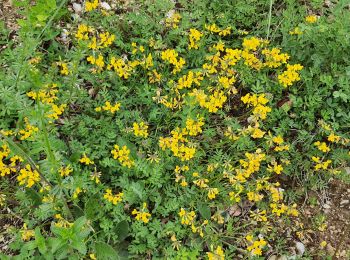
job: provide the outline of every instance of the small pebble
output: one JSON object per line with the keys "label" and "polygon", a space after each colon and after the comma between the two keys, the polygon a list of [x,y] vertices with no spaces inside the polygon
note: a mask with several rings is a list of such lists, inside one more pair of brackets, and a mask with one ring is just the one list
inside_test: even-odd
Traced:
{"label": "small pebble", "polygon": [[101,8],[102,8],[108,11],[109,10],[111,10],[111,6],[106,2],[101,2],[100,4]]}
{"label": "small pebble", "polygon": [[77,3],[73,3],[73,10],[77,13],[81,13],[82,11],[82,5]]}
{"label": "small pebble", "polygon": [[296,242],[295,245],[299,255],[303,255],[305,251],[305,247],[303,243],[299,242]]}

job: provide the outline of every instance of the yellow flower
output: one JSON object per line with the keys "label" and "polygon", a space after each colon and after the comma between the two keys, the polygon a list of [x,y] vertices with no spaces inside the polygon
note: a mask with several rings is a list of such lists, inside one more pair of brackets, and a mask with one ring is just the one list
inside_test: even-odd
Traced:
{"label": "yellow flower", "polygon": [[262,254],[262,250],[267,244],[267,243],[263,238],[255,239],[254,239],[252,235],[251,236],[250,234],[246,236],[246,240],[250,243],[250,246],[247,247],[247,250],[254,256],[261,256]]}
{"label": "yellow flower", "polygon": [[26,164],[25,168],[21,169],[20,172],[19,176],[17,178],[19,185],[27,185],[25,186],[29,188],[31,187],[36,183],[40,181],[40,177],[39,173],[35,170],[34,171],[32,170],[30,165],[28,164]]}
{"label": "yellow flower", "polygon": [[32,136],[35,133],[39,131],[39,128],[31,125],[29,122],[28,118],[24,118],[25,124],[25,129],[19,130],[20,140],[25,140]]}
{"label": "yellow flower", "polygon": [[321,151],[325,153],[330,151],[330,149],[325,142],[322,142],[318,141],[313,144]]}
{"label": "yellow flower", "polygon": [[74,199],[78,198],[78,196],[82,191],[82,189],[78,187],[77,187],[74,192],[72,198]]}
{"label": "yellow flower", "polygon": [[122,166],[126,166],[126,167],[130,168],[134,165],[134,161],[129,158],[130,150],[125,146],[124,146],[120,149],[121,148],[117,145],[115,145],[113,150],[111,151],[111,155],[112,153],[114,159],[118,160],[122,165]]}
{"label": "yellow flower", "polygon": [[108,111],[113,114],[118,111],[120,110],[120,108],[121,104],[117,102],[113,105],[108,101],[106,101],[104,106],[100,107],[96,107],[95,110],[97,112],[99,112],[103,110],[106,111]]}
{"label": "yellow flower", "polygon": [[141,211],[139,211],[135,209],[133,210],[131,214],[133,215],[137,215],[135,217],[135,219],[141,221],[145,223],[148,223],[149,221],[149,217],[150,219],[151,215],[148,211],[147,208],[147,204],[145,203],[143,203],[143,207],[142,207]]}
{"label": "yellow flower", "polygon": [[180,217],[181,221],[181,224],[186,225],[191,225],[193,223],[195,218],[196,218],[196,215],[194,211],[187,212],[184,208],[181,208],[180,212],[178,213]]}
{"label": "yellow flower", "polygon": [[266,169],[270,172],[275,172],[277,174],[282,174],[280,173],[284,170],[283,169],[282,165],[280,165],[275,162],[273,162],[272,165],[268,165],[268,169]]}
{"label": "yellow flower", "polygon": [[208,197],[210,200],[215,199],[216,196],[219,192],[220,191],[216,188],[209,188],[208,191]]}
{"label": "yellow flower", "polygon": [[173,71],[171,72],[174,74],[181,71],[186,62],[185,61],[182,57],[178,58],[178,54],[175,50],[171,49],[167,49],[161,53],[161,59],[168,62],[168,63],[173,65],[174,67]]}
{"label": "yellow flower", "polygon": [[198,43],[203,35],[201,32],[196,29],[190,29],[189,39],[189,43],[188,48],[191,49],[197,49],[199,48]]}
{"label": "yellow flower", "polygon": [[300,29],[299,27],[295,27],[293,30],[289,31],[289,34],[292,35],[301,35],[303,33]]}
{"label": "yellow flower", "polygon": [[86,1],[85,4],[85,11],[88,12],[89,12],[96,9],[98,6],[99,2],[98,0],[95,0],[91,1]]}
{"label": "yellow flower", "polygon": [[312,23],[311,24],[316,22],[318,18],[316,15],[310,15],[305,17],[305,21],[308,23]]}
{"label": "yellow flower", "polygon": [[137,123],[138,122],[133,123],[133,127],[134,135],[138,137],[138,136],[141,137],[147,138],[148,136],[148,131],[147,133],[148,127],[148,126],[145,122],[141,121],[143,122]]}
{"label": "yellow flower", "polygon": [[108,201],[112,203],[113,205],[117,205],[118,203],[122,201],[122,198],[124,194],[122,193],[124,192],[121,192],[117,194],[113,195],[111,189],[106,189],[106,191],[103,197]]}
{"label": "yellow flower", "polygon": [[225,259],[225,255],[223,250],[221,246],[217,246],[216,250],[213,252],[207,252],[208,258],[210,260],[223,260]]}
{"label": "yellow flower", "polygon": [[242,45],[245,50],[250,51],[256,51],[257,49],[261,44],[261,40],[255,37],[250,37],[252,38],[244,38],[243,41]]}
{"label": "yellow flower", "polygon": [[63,62],[56,62],[57,65],[61,67],[60,73],[63,75],[68,75],[69,73],[68,67],[67,63]]}
{"label": "yellow flower", "polygon": [[287,70],[282,73],[283,74],[278,75],[278,79],[279,83],[283,85],[285,88],[292,85],[295,82],[300,80],[300,77],[298,71],[302,70],[303,68],[304,67],[299,64],[295,64],[293,65],[287,64]]}
{"label": "yellow flower", "polygon": [[188,134],[191,136],[195,136],[199,134],[200,133],[202,133],[202,129],[201,128],[204,124],[204,119],[205,118],[201,117],[197,119],[199,120],[197,121],[193,120],[189,118],[186,121],[186,129],[188,130]]}
{"label": "yellow flower", "polygon": [[62,166],[59,170],[60,176],[63,177],[69,176],[71,172],[73,172],[72,166],[70,164],[66,167],[64,167]]}
{"label": "yellow flower", "polygon": [[338,143],[340,141],[341,137],[337,135],[336,136],[333,132],[328,136],[327,140],[331,142]]}
{"label": "yellow flower", "polygon": [[178,25],[182,17],[181,16],[179,13],[173,12],[170,11],[168,14],[166,20],[165,18],[165,23],[166,27],[171,27],[175,29],[178,28]]}
{"label": "yellow flower", "polygon": [[94,161],[87,157],[85,153],[84,152],[83,157],[78,161],[81,163],[87,165],[94,164]]}
{"label": "yellow flower", "polygon": [[22,240],[25,241],[29,241],[33,236],[34,238],[35,233],[34,230],[31,230],[27,228],[27,224],[25,223],[24,222],[22,230],[20,231]]}

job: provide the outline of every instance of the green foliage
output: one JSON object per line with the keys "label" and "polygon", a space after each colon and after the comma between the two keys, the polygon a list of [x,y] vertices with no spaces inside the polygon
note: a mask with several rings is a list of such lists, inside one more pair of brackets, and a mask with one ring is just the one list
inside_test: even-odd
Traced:
{"label": "green foliage", "polygon": [[[13,238],[9,253],[13,259],[81,259],[85,258],[110,259],[148,258],[157,259],[204,259],[223,250],[227,259],[235,259],[239,255],[258,259],[267,252],[268,247],[281,254],[288,254],[288,238],[282,237],[287,228],[289,233],[299,233],[294,205],[303,201],[303,191],[325,189],[330,179],[337,178],[348,182],[350,178],[344,169],[349,164],[350,94],[349,84],[350,68],[350,16],[345,0],[326,8],[320,0],[309,1],[307,6],[297,1],[272,1],[271,25],[268,18],[270,1],[195,0],[191,1],[125,1],[107,11],[98,6],[90,12],[70,13],[67,1],[43,0],[38,1],[18,0],[15,5],[21,17],[15,39],[10,34],[4,23],[0,23],[0,49],[0,79],[0,158],[1,182],[0,205],[9,206],[21,218],[20,225],[8,234]],[[214,45],[223,42],[226,48],[245,50],[241,43],[259,36],[259,48],[248,52],[264,65],[268,61],[262,49],[275,46],[290,55],[289,64],[302,64],[301,80],[285,89],[278,78],[286,69],[285,65],[257,68],[242,58],[229,73],[221,68],[213,75],[204,69],[203,64],[213,62],[215,54],[221,60],[227,51],[216,51]],[[208,99],[215,89],[223,91],[226,99],[215,114],[208,109],[220,100],[213,97],[206,106],[199,105],[192,88],[178,88],[179,78],[190,72],[202,72],[204,80],[196,88],[206,91]],[[176,156],[171,146],[161,149],[161,139],[182,134],[188,149],[196,148],[195,157]],[[254,106],[243,102],[247,94],[266,98],[268,108],[272,108],[265,120],[254,120]],[[162,52],[172,49],[187,61],[184,69],[173,74],[174,65],[162,59]],[[95,49],[91,47],[91,38],[105,32],[115,36],[111,43]],[[189,49],[189,33],[193,27],[203,33],[197,48]],[[204,122],[197,134],[189,135],[188,118],[199,122],[202,116]],[[235,78],[230,90],[222,88],[217,78],[218,74]],[[81,25],[91,26],[89,40],[79,39],[77,32]],[[112,64],[112,57],[120,58],[118,62],[125,62],[122,73],[105,67]],[[147,136],[137,135],[134,123],[147,123]],[[20,184],[26,168],[31,176],[38,175],[31,186],[28,180]],[[222,35],[206,28],[214,24],[222,30],[229,28],[230,33]],[[325,222],[324,216],[316,216],[313,222],[316,230]],[[132,61],[138,61],[127,78],[121,76]],[[162,75],[160,82],[151,82],[152,68]],[[306,22],[305,16],[316,13],[320,16],[315,23]],[[154,65],[146,69],[145,60],[148,54],[152,54]],[[279,136],[288,149],[276,152]],[[88,60],[100,56],[104,58],[103,67]],[[330,150],[325,152],[316,145],[316,141],[325,142]],[[261,243],[259,254],[252,249],[253,240]],[[263,131],[262,137],[254,137],[251,129]],[[121,103],[114,113],[107,105],[108,100],[112,106]],[[281,174],[273,168],[276,164],[284,167]],[[175,22],[170,14],[181,14],[179,21]],[[290,34],[297,26],[301,33],[296,35]],[[12,162],[16,154],[24,160]],[[287,209],[273,210],[273,204]],[[309,203],[316,207],[316,202],[311,198]],[[124,146],[128,155],[120,153]],[[122,164],[126,161],[132,163],[130,167]],[[247,174],[249,166],[255,169]],[[89,164],[83,158],[93,161]]]}

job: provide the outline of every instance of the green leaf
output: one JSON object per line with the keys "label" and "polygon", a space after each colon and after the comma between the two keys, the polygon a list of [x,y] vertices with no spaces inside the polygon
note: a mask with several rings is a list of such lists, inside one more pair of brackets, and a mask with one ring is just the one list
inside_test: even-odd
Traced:
{"label": "green leaf", "polygon": [[70,244],[73,248],[79,251],[79,253],[83,254],[84,255],[86,254],[87,250],[87,248],[84,242],[79,240],[73,240]]}
{"label": "green leaf", "polygon": [[97,259],[101,259],[106,260],[110,259],[113,260],[119,259],[118,253],[116,252],[114,248],[107,244],[103,242],[99,242],[95,243],[95,250]]}
{"label": "green leaf", "polygon": [[97,196],[93,196],[86,202],[85,206],[84,211],[86,218],[93,221],[94,220],[98,217],[99,212],[98,208],[99,204],[99,200]]}
{"label": "green leaf", "polygon": [[116,228],[116,232],[118,236],[118,238],[121,242],[123,240],[128,236],[129,232],[129,224],[126,220],[122,220],[124,221],[120,221],[117,225]]}
{"label": "green leaf", "polygon": [[43,255],[45,255],[47,250],[46,244],[45,243],[45,239],[42,235],[38,226],[37,228],[36,226],[35,231],[35,241],[39,250],[39,252]]}
{"label": "green leaf", "polygon": [[210,219],[211,215],[210,207],[207,205],[203,203],[198,203],[198,210],[202,216],[206,219]]}
{"label": "green leaf", "polygon": [[59,248],[63,246],[64,242],[61,240],[57,238],[49,238],[48,241],[49,246],[50,244],[51,249],[51,253],[53,253],[54,254]]}

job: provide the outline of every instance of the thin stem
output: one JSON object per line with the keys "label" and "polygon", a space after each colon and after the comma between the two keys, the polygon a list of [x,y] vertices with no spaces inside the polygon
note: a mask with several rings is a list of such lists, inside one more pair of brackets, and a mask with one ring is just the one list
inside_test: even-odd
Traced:
{"label": "thin stem", "polygon": [[270,30],[271,22],[272,12],[273,0],[270,0],[269,12],[268,17],[267,33],[266,39],[268,39],[270,35]]}

